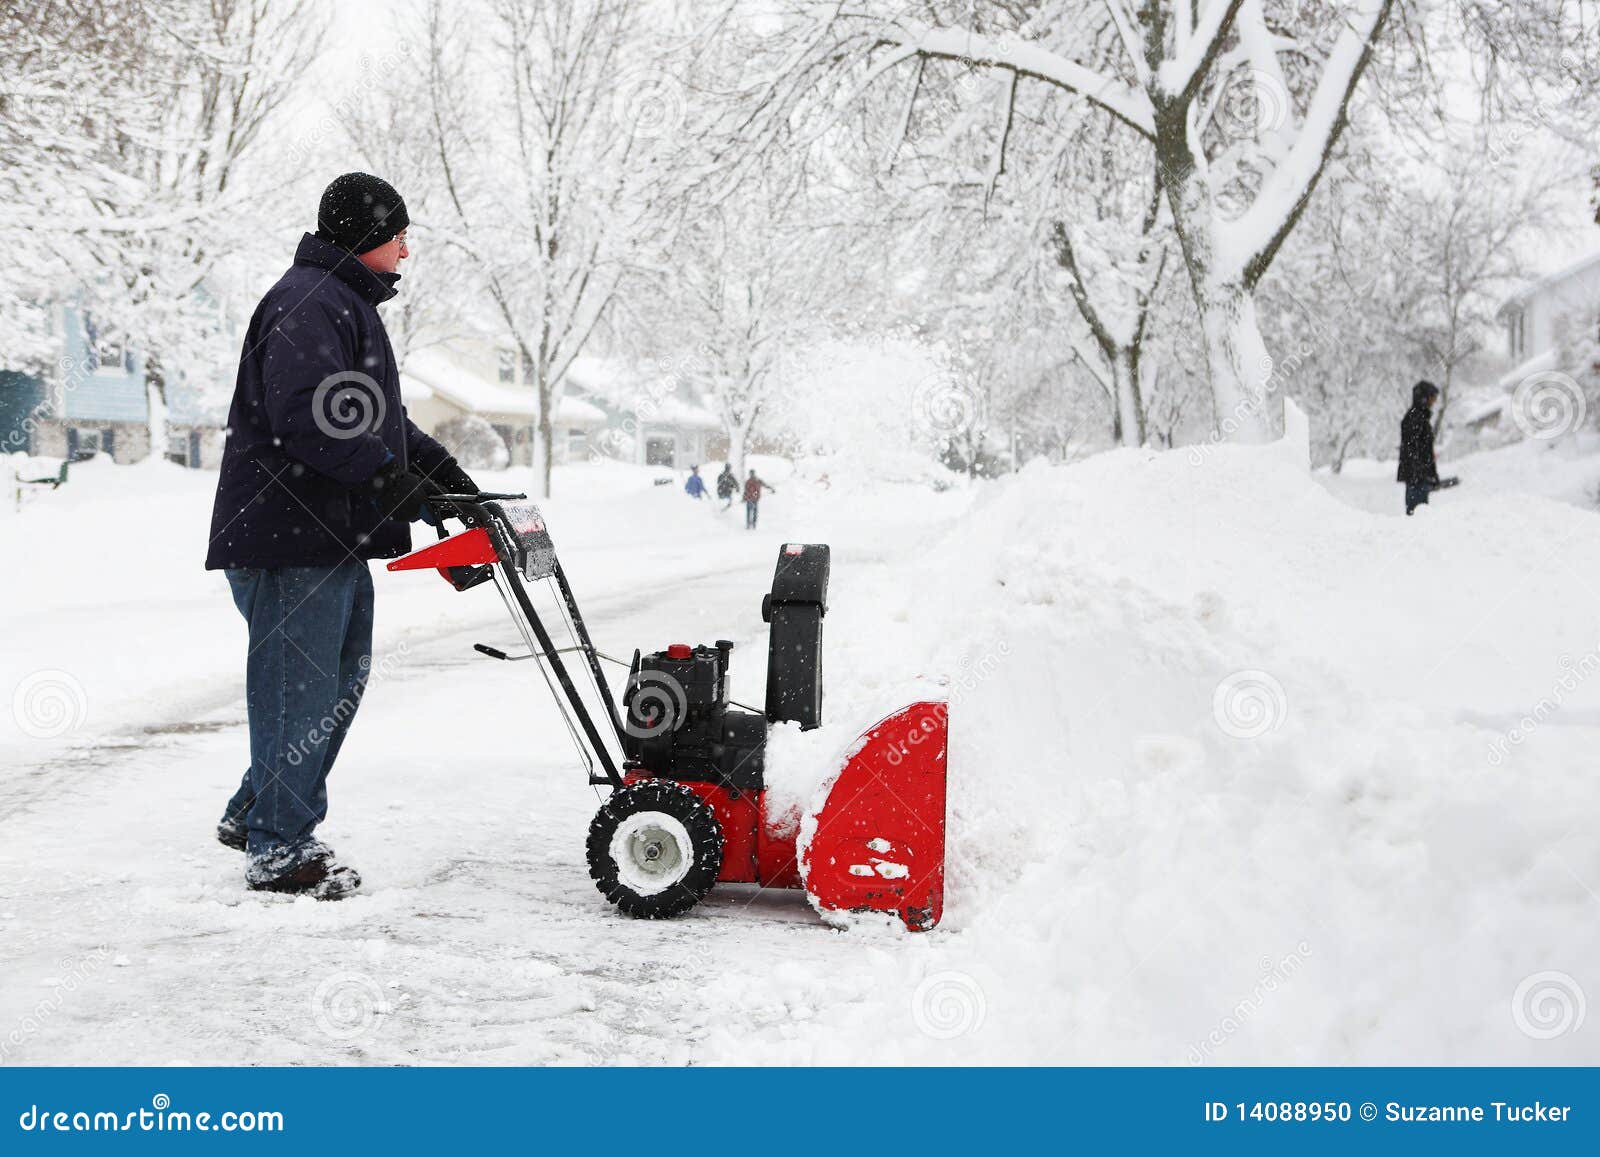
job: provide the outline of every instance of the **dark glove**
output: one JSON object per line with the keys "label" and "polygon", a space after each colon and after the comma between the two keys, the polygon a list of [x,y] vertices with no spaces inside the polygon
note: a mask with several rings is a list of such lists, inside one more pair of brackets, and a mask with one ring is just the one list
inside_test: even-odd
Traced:
{"label": "dark glove", "polygon": [[451,494],[475,495],[481,493],[481,488],[460,466],[454,458],[447,458],[444,462],[429,472],[429,477],[442,488],[443,493]]}
{"label": "dark glove", "polygon": [[414,521],[422,516],[427,499],[445,493],[438,484],[428,478],[401,467],[394,461],[389,461],[365,484],[385,517],[399,518],[407,522]]}

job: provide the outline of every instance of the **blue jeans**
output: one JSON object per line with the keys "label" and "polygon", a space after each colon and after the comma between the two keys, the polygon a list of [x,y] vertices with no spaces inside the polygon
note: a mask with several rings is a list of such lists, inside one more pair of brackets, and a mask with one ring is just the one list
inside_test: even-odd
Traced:
{"label": "blue jeans", "polygon": [[755,501],[746,500],[745,504],[746,508],[746,528],[755,528],[757,525],[759,502]]}
{"label": "blue jeans", "polygon": [[1409,516],[1413,514],[1416,507],[1420,505],[1429,504],[1429,499],[1434,487],[1432,483],[1405,483],[1405,496],[1406,514]]}
{"label": "blue jeans", "polygon": [[252,762],[223,817],[248,826],[247,851],[253,861],[308,842],[327,812],[326,781],[364,692],[371,661],[374,589],[366,561],[353,560],[334,566],[227,570],[234,601],[249,626],[246,692]]}

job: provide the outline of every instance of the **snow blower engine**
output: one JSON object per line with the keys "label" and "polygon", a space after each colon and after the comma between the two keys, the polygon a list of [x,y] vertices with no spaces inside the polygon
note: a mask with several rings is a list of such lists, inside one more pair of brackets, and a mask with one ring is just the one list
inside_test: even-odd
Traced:
{"label": "snow blower engine", "polygon": [[[838,756],[809,808],[799,814],[768,807],[766,742],[773,723],[812,730],[822,723],[822,623],[827,607],[830,553],[826,544],[783,544],[770,591],[763,600],[763,619],[770,624],[765,709],[759,711],[731,699],[729,676],[733,642],[719,639],[711,646],[676,643],[625,664],[595,648],[555,552],[542,513],[522,495],[482,494],[431,499],[435,520],[458,519],[466,529],[389,564],[390,571],[436,569],[460,592],[491,583],[500,594],[527,648],[518,655],[479,643],[478,652],[503,661],[534,660],[551,690],[593,786],[610,790],[590,825],[586,849],[591,875],[606,898],[629,916],[674,917],[691,909],[719,882],[803,889],[820,913],[878,912],[896,915],[910,930],[930,930],[940,920],[943,897],[947,706],[941,695],[926,695],[879,720]],[[620,708],[607,683],[602,661],[628,666]],[[559,646],[549,624],[566,636]]]}

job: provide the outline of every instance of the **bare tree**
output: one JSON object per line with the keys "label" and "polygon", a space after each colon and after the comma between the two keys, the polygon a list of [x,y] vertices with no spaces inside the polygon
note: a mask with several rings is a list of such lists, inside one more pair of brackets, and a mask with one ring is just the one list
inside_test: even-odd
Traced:
{"label": "bare tree", "polygon": [[[628,274],[663,248],[675,226],[665,143],[680,130],[688,94],[662,58],[665,29],[652,24],[648,5],[630,0],[488,0],[462,19],[462,6],[433,3],[428,12],[426,99],[446,215],[437,226],[480,270],[489,300],[527,367],[539,397],[534,483],[541,493],[549,493],[552,450],[552,417],[568,373],[600,327]],[[471,42],[459,32],[470,24]]]}

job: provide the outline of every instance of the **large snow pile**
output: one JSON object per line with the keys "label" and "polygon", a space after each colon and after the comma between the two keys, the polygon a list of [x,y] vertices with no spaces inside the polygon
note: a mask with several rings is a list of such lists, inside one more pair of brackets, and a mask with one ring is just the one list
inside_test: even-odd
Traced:
{"label": "large snow pile", "polygon": [[[1070,468],[1034,467],[991,487],[944,540],[886,577],[875,602],[836,600],[829,619],[829,701],[846,703],[915,666],[953,679],[949,907],[944,931],[882,951],[932,1034],[890,1054],[906,1059],[1198,1062],[1596,1061],[1593,1034],[1538,1040],[1518,1029],[1555,997],[1527,978],[1558,971],[1600,992],[1600,847],[1592,837],[1600,793],[1592,759],[1600,726],[1600,546],[1593,515],[1548,500],[1468,497],[1413,518],[1375,517],[1338,502],[1274,450],[1221,449],[1196,467],[1187,455],[1116,452]],[[879,1023],[844,1005],[773,1056],[838,1061],[882,1056],[901,1008],[887,1007]],[[749,1042],[728,1042],[727,1056],[749,1056]]]}

